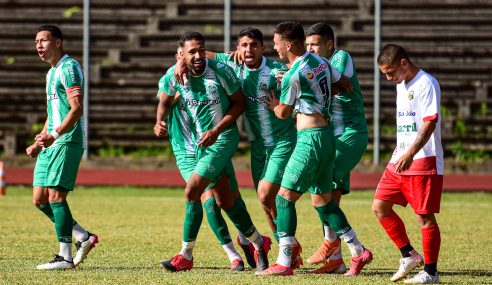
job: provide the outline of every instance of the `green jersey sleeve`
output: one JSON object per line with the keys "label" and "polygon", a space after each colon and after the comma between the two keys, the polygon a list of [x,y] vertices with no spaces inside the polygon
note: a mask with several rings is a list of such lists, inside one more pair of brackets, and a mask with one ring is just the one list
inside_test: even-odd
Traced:
{"label": "green jersey sleeve", "polygon": [[161,92],[165,92],[166,94],[170,96],[174,96],[176,94],[177,90],[177,84],[178,84],[175,78],[174,77],[174,67],[176,66],[172,66],[172,67],[168,69],[165,75],[159,80],[158,87],[158,94]]}

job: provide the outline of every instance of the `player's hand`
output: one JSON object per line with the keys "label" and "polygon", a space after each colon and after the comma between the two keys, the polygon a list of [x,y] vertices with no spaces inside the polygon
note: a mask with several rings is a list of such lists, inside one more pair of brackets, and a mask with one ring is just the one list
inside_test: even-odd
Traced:
{"label": "player's hand", "polygon": [[266,101],[266,106],[268,110],[274,111],[274,108],[279,105],[279,101],[275,96],[275,95],[274,91],[271,90],[267,90],[266,93],[267,96]]}
{"label": "player's hand", "polygon": [[244,63],[244,55],[237,51],[235,51],[230,53],[228,58],[229,60],[233,59],[234,63],[238,65],[240,65]]}
{"label": "player's hand", "polygon": [[413,161],[413,155],[412,155],[408,153],[404,153],[395,163],[395,171],[398,173],[400,173],[410,168],[411,165]]}
{"label": "player's hand", "polygon": [[200,141],[198,144],[198,146],[208,147],[215,143],[220,133],[214,129],[204,132],[200,139]]}
{"label": "player's hand", "polygon": [[26,154],[31,158],[36,158],[38,154],[39,154],[42,149],[43,148],[35,143],[30,146],[26,148]]}
{"label": "player's hand", "polygon": [[54,143],[55,139],[51,134],[41,133],[42,134],[37,134],[35,137],[35,142],[39,147],[43,147],[46,148],[50,146]]}
{"label": "player's hand", "polygon": [[185,81],[188,76],[188,74],[185,62],[181,59],[182,60],[178,60],[175,66],[174,71],[174,77],[176,80],[180,85],[184,85],[185,83]]}
{"label": "player's hand", "polygon": [[161,121],[157,123],[156,123],[154,127],[154,134],[159,138],[163,138],[167,136],[168,136],[168,130],[166,122],[162,121]]}

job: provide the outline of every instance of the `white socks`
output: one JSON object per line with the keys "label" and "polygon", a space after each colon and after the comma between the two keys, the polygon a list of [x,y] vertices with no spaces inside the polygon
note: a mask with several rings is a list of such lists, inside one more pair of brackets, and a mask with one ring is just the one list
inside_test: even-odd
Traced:
{"label": "white socks", "polygon": [[286,267],[291,267],[291,263],[293,246],[296,242],[296,238],[293,236],[290,236],[286,237],[281,237],[279,240],[279,252],[278,256],[277,261],[276,263]]}
{"label": "white socks", "polygon": [[229,258],[230,262],[231,262],[237,259],[242,260],[242,258],[240,254],[239,254],[234,246],[233,242],[229,242],[229,243],[222,245],[222,246],[224,250],[227,254]]}
{"label": "white socks", "polygon": [[351,229],[351,230],[339,237],[348,245],[346,246],[348,246],[352,256],[353,257],[361,255],[364,251],[364,247],[363,246],[358,239],[353,229]]}
{"label": "white socks", "polygon": [[60,242],[60,248],[59,255],[63,257],[66,261],[72,262],[73,261],[71,249],[72,245],[72,243],[64,243]]}
{"label": "white socks", "polygon": [[76,239],[76,240],[81,242],[87,240],[88,236],[89,238],[88,232],[78,223],[73,226],[72,232],[74,235]]}
{"label": "white socks", "polygon": [[183,255],[185,259],[191,261],[193,258],[192,254],[194,246],[196,241],[193,241],[189,242],[182,242],[182,248],[180,252],[179,253]]}

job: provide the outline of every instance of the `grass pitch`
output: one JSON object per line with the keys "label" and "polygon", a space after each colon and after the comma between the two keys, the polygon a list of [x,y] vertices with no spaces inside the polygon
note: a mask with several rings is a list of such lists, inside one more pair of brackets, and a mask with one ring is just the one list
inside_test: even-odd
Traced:
{"label": "grass pitch", "polygon": [[[294,277],[257,277],[249,268],[243,273],[230,273],[228,259],[210,229],[205,218],[194,250],[195,266],[191,271],[176,273],[163,272],[159,267],[159,262],[176,254],[180,250],[184,208],[184,198],[181,190],[169,189],[116,187],[112,188],[79,188],[68,196],[74,218],[88,230],[98,234],[100,242],[84,263],[75,270],[56,272],[37,271],[35,265],[50,261],[52,253],[59,252],[53,224],[31,204],[31,188],[9,187],[7,196],[0,199],[0,284],[258,284],[390,284],[389,279],[398,267],[400,254],[383,230],[372,213],[370,208],[373,192],[355,192],[342,198],[342,207],[363,244],[374,253],[374,260],[358,277],[348,278],[338,275],[312,275],[307,272],[315,267],[305,265],[295,272]],[[438,218],[442,235],[442,244],[438,268],[441,276],[441,282],[449,284],[492,284],[492,224],[490,216],[492,212],[492,195],[480,193],[464,194],[443,194],[441,213]],[[316,250],[322,239],[321,227],[315,211],[310,205],[309,197],[303,197],[297,204],[298,221],[297,236],[303,246],[305,259]],[[263,212],[253,191],[243,190],[242,194],[255,223],[261,232],[271,236]],[[420,231],[410,208],[395,207],[406,224],[408,233],[414,247],[421,253]],[[274,242],[269,257],[271,263],[275,262],[279,246]],[[348,266],[349,254],[347,247],[343,246],[344,258]],[[232,236],[236,237],[236,230],[228,223]]]}

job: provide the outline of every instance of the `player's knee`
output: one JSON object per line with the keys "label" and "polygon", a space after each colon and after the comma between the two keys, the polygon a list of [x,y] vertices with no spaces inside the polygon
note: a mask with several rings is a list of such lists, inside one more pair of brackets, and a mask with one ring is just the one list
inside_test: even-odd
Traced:
{"label": "player's knee", "polygon": [[33,198],[32,202],[35,207],[38,207],[42,205],[43,204],[45,203],[40,203],[42,202],[38,200]]}
{"label": "player's knee", "polygon": [[382,202],[378,200],[374,200],[372,204],[372,210],[375,215],[378,219],[381,219],[389,215],[391,211],[390,212],[391,208],[389,209],[388,210]]}
{"label": "player's knee", "polygon": [[437,225],[437,222],[434,214],[417,214],[416,217],[417,217],[417,221],[419,224],[421,228],[423,228],[428,227],[433,225]]}

